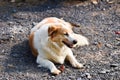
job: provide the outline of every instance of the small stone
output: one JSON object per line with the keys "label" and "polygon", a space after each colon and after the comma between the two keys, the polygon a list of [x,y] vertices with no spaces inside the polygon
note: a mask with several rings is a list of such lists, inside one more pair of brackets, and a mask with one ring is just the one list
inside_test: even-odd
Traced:
{"label": "small stone", "polygon": [[105,74],[107,72],[105,71],[100,71],[99,73]]}
{"label": "small stone", "polygon": [[77,78],[77,80],[82,80],[81,76],[80,78]]}
{"label": "small stone", "polygon": [[120,66],[119,64],[110,64],[110,67],[116,67]]}
{"label": "small stone", "polygon": [[120,46],[120,43],[117,43],[117,46]]}
{"label": "small stone", "polygon": [[93,77],[88,73],[86,73],[86,77],[90,79],[91,78]]}
{"label": "small stone", "polygon": [[12,35],[8,36],[11,38],[14,38],[14,36]]}
{"label": "small stone", "polygon": [[94,42],[93,45],[97,45],[98,43],[99,42]]}
{"label": "small stone", "polygon": [[86,77],[90,79],[91,78],[93,77],[89,74],[91,73],[83,73],[85,74],[81,75],[81,77]]}
{"label": "small stone", "polygon": [[111,71],[109,70],[105,69],[99,72],[101,74],[109,73]]}
{"label": "small stone", "polygon": [[104,11],[107,9],[103,8]]}
{"label": "small stone", "polygon": [[10,68],[15,68],[15,66],[11,64],[6,65]]}
{"label": "small stone", "polygon": [[75,76],[69,76],[69,78],[70,80],[74,80],[75,78]]}
{"label": "small stone", "polygon": [[39,23],[33,22],[32,23],[33,27],[34,26],[38,24]]}
{"label": "small stone", "polygon": [[55,78],[55,76],[50,76],[53,78]]}
{"label": "small stone", "polygon": [[116,40],[120,41],[120,38],[116,38]]}
{"label": "small stone", "polygon": [[2,52],[3,53],[6,51],[3,49]]}
{"label": "small stone", "polygon": [[13,8],[12,12],[15,13],[18,11],[14,9]]}
{"label": "small stone", "polygon": [[113,48],[114,47],[110,44],[105,44],[105,46],[109,48]]}
{"label": "small stone", "polygon": [[107,2],[111,4],[112,3],[114,3],[114,0],[106,0]]}
{"label": "small stone", "polygon": [[8,25],[14,24],[14,23],[10,21],[9,23],[8,21]]}
{"label": "small stone", "polygon": [[23,30],[19,30],[19,32],[25,32]]}

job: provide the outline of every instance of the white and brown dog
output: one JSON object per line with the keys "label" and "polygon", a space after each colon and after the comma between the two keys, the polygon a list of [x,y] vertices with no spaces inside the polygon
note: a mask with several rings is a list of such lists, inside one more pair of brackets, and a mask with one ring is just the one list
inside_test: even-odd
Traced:
{"label": "white and brown dog", "polygon": [[37,66],[42,67],[40,66],[48,68],[50,70],[52,74],[58,74],[62,72],[58,69],[56,67],[54,64],[55,63],[63,64],[65,60],[68,60],[71,64],[74,67],[78,68],[82,68],[83,66],[82,64],[77,61],[73,55],[73,53],[71,49],[70,48],[77,46],[75,45],[81,46],[90,44],[89,43],[87,38],[79,34],[75,34],[72,30],[73,26],[68,22],[65,22],[64,20],[56,18],[57,17],[48,17],[50,18],[46,18],[39,23],[33,28],[32,29],[29,38],[30,47],[31,47],[33,55],[37,57],[37,58],[36,62],[40,65]]}

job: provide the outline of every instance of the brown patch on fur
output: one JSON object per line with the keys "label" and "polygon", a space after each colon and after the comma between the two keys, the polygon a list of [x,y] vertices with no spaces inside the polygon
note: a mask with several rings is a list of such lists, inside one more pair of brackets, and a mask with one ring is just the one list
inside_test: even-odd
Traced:
{"label": "brown patch on fur", "polygon": [[[53,40],[57,37],[63,36],[61,35],[65,34],[63,33],[68,31],[64,31],[66,30],[61,27],[61,25],[53,25],[55,26],[50,26],[48,30],[48,34],[53,41],[55,41]],[[58,39],[57,42],[59,41]]]}
{"label": "brown patch on fur", "polygon": [[29,37],[29,44],[32,51],[32,53],[36,58],[38,54],[36,49],[34,47],[33,42],[34,36],[34,32],[32,32]]}
{"label": "brown patch on fur", "polygon": [[58,33],[57,32],[58,27],[54,26],[50,26],[52,27],[49,27],[48,31],[48,35],[51,36],[53,36],[54,33]]}
{"label": "brown patch on fur", "polygon": [[61,43],[65,38],[66,40],[65,35],[67,33],[72,33],[73,31],[71,29],[69,30],[62,27],[60,26],[62,25],[56,25],[49,27],[48,31],[48,35],[49,35],[51,40],[58,43],[58,42]]}

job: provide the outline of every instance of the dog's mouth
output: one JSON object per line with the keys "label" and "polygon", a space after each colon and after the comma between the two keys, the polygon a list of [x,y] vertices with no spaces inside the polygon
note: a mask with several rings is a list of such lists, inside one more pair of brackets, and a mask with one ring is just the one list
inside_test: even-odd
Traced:
{"label": "dog's mouth", "polygon": [[67,47],[72,48],[73,48],[74,44],[68,41],[62,41]]}

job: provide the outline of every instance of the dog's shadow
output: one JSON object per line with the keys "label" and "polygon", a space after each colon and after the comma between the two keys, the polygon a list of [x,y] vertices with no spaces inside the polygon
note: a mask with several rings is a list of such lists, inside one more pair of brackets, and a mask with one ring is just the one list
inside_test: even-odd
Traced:
{"label": "dog's shadow", "polygon": [[[48,69],[46,68],[41,67],[37,67],[38,64],[36,62],[36,57],[33,56],[29,46],[29,44],[28,40],[26,40],[22,42],[13,46],[12,48],[11,46],[11,51],[9,55],[8,54],[8,58],[5,62],[4,65],[5,67],[4,72],[11,73],[11,72],[16,73],[22,72],[25,73],[29,72],[38,73],[42,74],[47,73],[50,75],[52,75]],[[71,67],[69,66],[71,66],[69,62],[68,63],[66,60],[64,65],[69,68]],[[60,68],[61,65],[60,64],[56,64],[54,65],[58,68]]]}
{"label": "dog's shadow", "polygon": [[6,60],[5,65],[6,69],[5,67],[5,72],[30,72],[28,71],[33,72],[40,72],[44,73],[49,71],[47,69],[39,68],[38,68],[36,63],[36,59],[32,54],[30,49],[28,40],[26,40],[22,42],[13,46],[12,48],[11,46],[11,51],[9,55],[8,54],[8,59]]}

